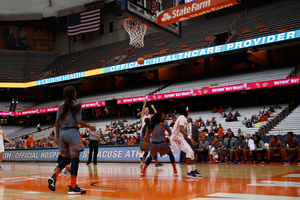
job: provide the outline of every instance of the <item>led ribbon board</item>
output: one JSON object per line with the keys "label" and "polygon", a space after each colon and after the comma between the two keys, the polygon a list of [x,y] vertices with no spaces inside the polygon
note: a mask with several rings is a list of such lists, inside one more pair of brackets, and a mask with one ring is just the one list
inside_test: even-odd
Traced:
{"label": "led ribbon board", "polygon": [[300,38],[300,30],[296,30],[283,33],[266,36],[237,42],[231,43],[210,47],[188,51],[186,52],[173,54],[159,57],[147,59],[145,60],[143,65],[139,65],[136,61],[134,62],[126,63],[92,70],[65,75],[54,77],[26,83],[0,83],[0,88],[24,88],[43,85],[56,83],[71,80],[75,80],[80,78],[109,73],[114,72],[118,72],[130,69],[140,68],[142,67],[160,64],[181,60],[191,58],[199,58],[199,59],[203,56],[212,55],[216,53],[221,53],[226,52],[253,47],[257,46],[270,44],[278,42],[288,41],[293,39]]}

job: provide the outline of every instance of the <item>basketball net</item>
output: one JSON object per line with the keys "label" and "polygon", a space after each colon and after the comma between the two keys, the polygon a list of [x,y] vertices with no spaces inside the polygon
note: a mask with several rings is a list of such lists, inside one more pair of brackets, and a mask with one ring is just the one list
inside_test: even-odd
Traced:
{"label": "basketball net", "polygon": [[147,25],[143,24],[143,23],[132,18],[128,18],[124,20],[123,23],[125,29],[129,35],[130,39],[130,45],[135,47],[140,48],[144,47],[144,37],[147,29]]}

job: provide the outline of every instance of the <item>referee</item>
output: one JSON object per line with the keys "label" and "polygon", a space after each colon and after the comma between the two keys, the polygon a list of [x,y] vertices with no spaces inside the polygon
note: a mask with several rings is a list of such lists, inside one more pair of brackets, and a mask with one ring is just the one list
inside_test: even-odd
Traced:
{"label": "referee", "polygon": [[86,133],[88,132],[89,133],[90,145],[89,156],[87,164],[88,166],[91,162],[93,150],[94,152],[94,156],[93,161],[94,165],[97,165],[97,161],[98,147],[100,137],[100,133],[99,130],[96,129],[96,124],[93,124],[93,126],[95,130],[93,131],[89,130],[91,129],[86,129],[85,132]]}

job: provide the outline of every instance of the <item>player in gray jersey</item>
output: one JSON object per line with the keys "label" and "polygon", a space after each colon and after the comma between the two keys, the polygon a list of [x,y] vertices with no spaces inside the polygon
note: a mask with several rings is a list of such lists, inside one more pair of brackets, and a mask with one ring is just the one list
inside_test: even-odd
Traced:
{"label": "player in gray jersey", "polygon": [[55,191],[55,186],[58,176],[63,169],[71,162],[71,166],[70,170],[71,176],[71,187],[70,185],[68,195],[77,194],[83,194],[87,192],[76,185],[78,169],[80,152],[84,150],[84,146],[82,142],[80,134],[78,125],[89,128],[92,131],[94,131],[94,127],[87,124],[82,120],[81,109],[81,104],[75,100],[77,95],[75,88],[71,86],[66,86],[63,91],[63,94],[66,99],[58,108],[56,120],[55,124],[56,134],[56,142],[59,142],[59,147],[60,153],[63,159],[58,165],[55,170],[55,172],[48,180],[48,187],[51,191]]}
{"label": "player in gray jersey", "polygon": [[146,170],[153,158],[157,157],[157,153],[160,153],[161,157],[162,156],[166,154],[169,155],[171,164],[172,164],[173,168],[174,176],[178,176],[177,171],[175,163],[175,159],[167,141],[166,142],[165,134],[166,130],[169,134],[170,137],[172,133],[167,123],[162,123],[162,120],[163,122],[162,116],[160,113],[156,113],[151,119],[151,124],[148,126],[148,130],[143,140],[145,148],[147,148],[147,140],[150,136],[151,134],[150,144],[149,148],[151,156],[147,157],[146,161],[145,162],[144,168],[141,170],[140,175],[143,176],[146,174]]}
{"label": "player in gray jersey", "polygon": [[[143,156],[140,161],[141,161],[141,163],[140,168],[142,169],[144,165],[145,161],[146,157],[147,158],[149,150],[149,146],[150,142],[149,138],[147,139],[146,144],[147,148],[145,148],[144,142],[144,138],[148,130],[148,127],[150,124],[151,123],[150,118],[146,118],[145,121],[145,126],[142,128],[141,133],[141,138],[139,146],[140,146],[140,150],[145,152],[144,153]],[[157,157],[157,156],[154,157],[155,163],[155,167],[162,167],[163,165],[163,163],[159,163]]]}

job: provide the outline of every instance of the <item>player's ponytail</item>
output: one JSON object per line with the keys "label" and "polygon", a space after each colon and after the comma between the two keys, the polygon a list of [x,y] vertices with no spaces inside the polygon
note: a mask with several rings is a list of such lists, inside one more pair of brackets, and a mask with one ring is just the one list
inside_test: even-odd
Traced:
{"label": "player's ponytail", "polygon": [[74,106],[73,103],[74,100],[73,96],[76,91],[74,87],[72,86],[66,86],[63,91],[63,96],[66,97],[66,98],[63,105],[62,104],[62,109],[61,113],[59,117],[59,119],[63,119],[63,117],[67,114],[69,110],[71,111],[75,111],[75,112],[81,109],[81,105],[79,102],[78,104]]}
{"label": "player's ponytail", "polygon": [[161,113],[155,113],[151,118],[151,122],[149,126],[150,133],[152,131],[153,131],[155,125],[158,124],[163,121],[162,118],[162,117]]}

